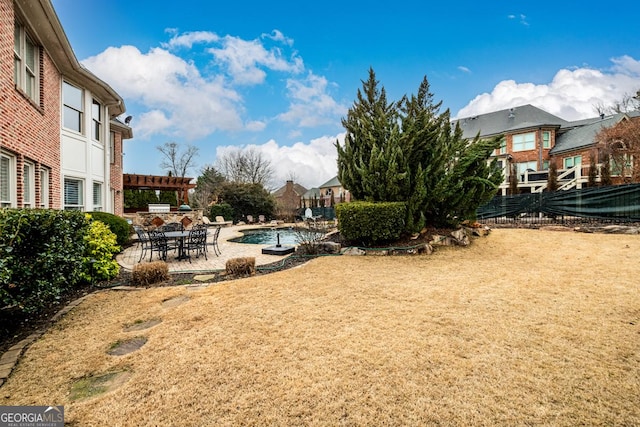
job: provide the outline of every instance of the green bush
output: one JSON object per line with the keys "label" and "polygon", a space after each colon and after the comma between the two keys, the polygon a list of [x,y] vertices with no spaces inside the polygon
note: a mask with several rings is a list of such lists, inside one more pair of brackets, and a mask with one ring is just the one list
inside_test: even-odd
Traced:
{"label": "green bush", "polygon": [[219,204],[215,204],[210,207],[209,218],[211,221],[215,221],[216,216],[223,216],[227,220],[234,220],[234,210],[232,206],[226,203],[221,203]]}
{"label": "green bush", "polygon": [[132,232],[130,224],[123,218],[113,214],[105,212],[91,212],[90,214],[92,219],[99,221],[107,225],[111,231],[116,235],[118,245],[122,247],[130,240]]}
{"label": "green bush", "polygon": [[84,259],[84,263],[83,278],[88,281],[97,280],[108,280],[117,276],[119,272],[119,265],[113,256],[121,250],[117,243],[116,236],[105,223],[99,220],[95,220],[91,222],[87,235],[85,235],[86,249],[86,255]]}
{"label": "green bush", "polygon": [[85,238],[90,223],[82,212],[70,211],[19,209],[0,209],[0,308],[11,308],[25,312],[32,312],[56,302],[63,293],[77,285],[82,280],[83,266],[86,245]]}
{"label": "green bush", "polygon": [[335,208],[338,225],[341,236],[345,241],[364,245],[368,245],[398,239],[405,228],[406,206],[405,202],[352,202],[338,204]]}

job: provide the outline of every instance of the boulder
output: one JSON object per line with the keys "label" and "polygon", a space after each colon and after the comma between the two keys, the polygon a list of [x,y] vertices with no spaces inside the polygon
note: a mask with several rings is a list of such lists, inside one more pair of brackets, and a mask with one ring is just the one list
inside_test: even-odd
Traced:
{"label": "boulder", "polygon": [[367,253],[363,250],[359,248],[355,247],[349,247],[342,251],[342,255],[357,256],[362,256],[366,254]]}

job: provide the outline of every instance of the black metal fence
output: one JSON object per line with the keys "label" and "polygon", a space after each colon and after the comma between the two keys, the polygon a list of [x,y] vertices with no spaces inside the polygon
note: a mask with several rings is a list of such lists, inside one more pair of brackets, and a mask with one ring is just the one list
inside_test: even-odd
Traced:
{"label": "black metal fence", "polygon": [[477,219],[482,222],[489,223],[525,223],[529,224],[538,223],[556,223],[565,224],[599,222],[617,223],[640,222],[640,184],[628,184],[616,186],[597,187],[531,194],[524,194],[512,196],[497,196],[488,203],[477,210]]}

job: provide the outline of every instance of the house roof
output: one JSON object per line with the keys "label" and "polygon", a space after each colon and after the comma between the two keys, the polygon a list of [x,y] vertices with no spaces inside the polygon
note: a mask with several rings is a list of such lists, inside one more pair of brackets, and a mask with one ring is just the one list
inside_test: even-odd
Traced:
{"label": "house roof", "polygon": [[[293,183],[293,189],[296,195],[301,196],[307,192],[307,189],[301,185],[296,183]],[[272,193],[274,197],[279,197],[283,196],[286,190],[287,185],[285,183],[285,185],[276,190]]]}
{"label": "house roof", "polygon": [[317,186],[306,191],[303,196],[306,199],[311,199],[315,197],[318,198],[320,197],[320,190]]}
{"label": "house roof", "polygon": [[595,144],[595,136],[603,129],[613,126],[625,118],[632,118],[640,116],[640,112],[636,111],[627,113],[619,113],[601,118],[588,119],[570,123],[573,127],[559,134],[556,139],[556,143],[549,153],[552,155],[575,150]]}
{"label": "house roof", "polygon": [[336,176],[331,179],[323,184],[318,187],[320,188],[339,187],[341,186],[341,184],[337,176]]}
{"label": "house roof", "polygon": [[526,129],[544,127],[560,127],[569,123],[569,122],[532,105],[529,104],[520,106],[489,113],[454,120],[453,123],[459,123],[462,130],[464,138],[473,138],[478,134],[482,137],[498,135],[506,131],[511,132],[522,129]]}

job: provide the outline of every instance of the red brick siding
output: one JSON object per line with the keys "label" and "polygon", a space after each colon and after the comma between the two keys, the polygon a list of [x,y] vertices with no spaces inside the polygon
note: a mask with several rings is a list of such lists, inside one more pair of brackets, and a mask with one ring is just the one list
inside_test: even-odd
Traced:
{"label": "red brick siding", "polygon": [[[41,47],[40,64],[40,102],[37,106],[25,95],[15,87],[14,79],[13,40],[14,22],[15,18],[12,0],[0,0],[0,110],[2,114],[0,121],[0,146],[17,156],[17,199],[18,207],[22,207],[23,200],[22,185],[22,166],[26,160],[50,168],[49,208],[61,209],[60,163],[60,75],[45,51]],[[39,173],[36,169],[36,195],[35,206],[40,206]]]}
{"label": "red brick siding", "polygon": [[[124,212],[124,205],[123,200],[124,196],[123,189],[123,174],[122,159],[123,145],[122,134],[116,131],[114,134],[114,151],[111,155],[113,161],[110,165],[110,187],[115,193],[114,200],[113,213],[122,216]],[[111,192],[108,196],[111,197]]]}

